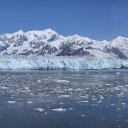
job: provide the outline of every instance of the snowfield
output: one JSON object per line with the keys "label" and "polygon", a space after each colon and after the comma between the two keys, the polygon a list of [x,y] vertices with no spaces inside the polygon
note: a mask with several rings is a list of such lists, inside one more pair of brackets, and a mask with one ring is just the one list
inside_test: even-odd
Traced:
{"label": "snowfield", "polygon": [[63,56],[57,57],[51,57],[33,56],[1,56],[0,59],[0,69],[3,70],[54,70],[52,69],[57,70],[77,70],[94,69],[99,69],[124,68],[128,67],[128,62],[127,60],[115,59],[93,59],[93,60],[83,57],[61,57]]}

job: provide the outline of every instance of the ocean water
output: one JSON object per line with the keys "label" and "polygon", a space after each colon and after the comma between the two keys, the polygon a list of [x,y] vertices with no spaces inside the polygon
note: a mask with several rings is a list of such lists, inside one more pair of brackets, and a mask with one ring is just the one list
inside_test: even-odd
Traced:
{"label": "ocean water", "polygon": [[19,71],[1,71],[0,74],[0,128],[128,128],[128,70],[118,70],[96,70],[74,71]]}

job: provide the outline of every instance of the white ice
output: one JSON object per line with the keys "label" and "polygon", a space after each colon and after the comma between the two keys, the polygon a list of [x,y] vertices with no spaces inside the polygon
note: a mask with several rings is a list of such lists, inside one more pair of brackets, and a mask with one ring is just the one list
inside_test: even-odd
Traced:
{"label": "white ice", "polygon": [[67,110],[63,108],[55,108],[57,109],[53,109],[53,111],[59,112],[63,112]]}
{"label": "white ice", "polygon": [[[122,66],[127,67],[128,67],[128,62],[127,60],[113,59],[92,59],[90,60],[86,58],[82,57],[51,57],[33,56],[0,56],[0,69],[3,70],[29,70],[40,69],[44,70],[51,69],[58,70],[56,69],[76,70],[94,69],[104,69],[109,68],[107,69],[117,68],[121,68]],[[58,82],[67,82],[61,80]]]}

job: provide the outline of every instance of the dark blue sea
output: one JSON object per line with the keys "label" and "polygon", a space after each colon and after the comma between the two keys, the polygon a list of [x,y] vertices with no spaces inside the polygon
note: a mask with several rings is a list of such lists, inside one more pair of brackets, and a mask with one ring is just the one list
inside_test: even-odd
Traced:
{"label": "dark blue sea", "polygon": [[96,70],[74,71],[56,71],[58,70],[50,71],[46,71],[42,70],[38,71],[0,71],[0,128],[128,128],[128,70],[120,70],[115,69],[111,70]]}

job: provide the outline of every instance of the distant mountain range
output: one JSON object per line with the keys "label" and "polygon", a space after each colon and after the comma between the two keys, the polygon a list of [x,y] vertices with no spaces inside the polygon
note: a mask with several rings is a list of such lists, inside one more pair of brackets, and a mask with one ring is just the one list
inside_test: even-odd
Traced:
{"label": "distant mountain range", "polygon": [[21,30],[12,34],[6,34],[0,35],[0,55],[22,55],[29,56],[27,55],[46,56],[73,56],[91,58],[97,58],[99,59],[106,58],[128,59],[128,38],[122,37],[120,36],[116,38],[111,41],[110,42],[105,40],[103,41],[99,41],[77,35],[69,36],[65,37],[50,29],[45,29],[47,30],[37,31],[32,31],[24,32]]}

